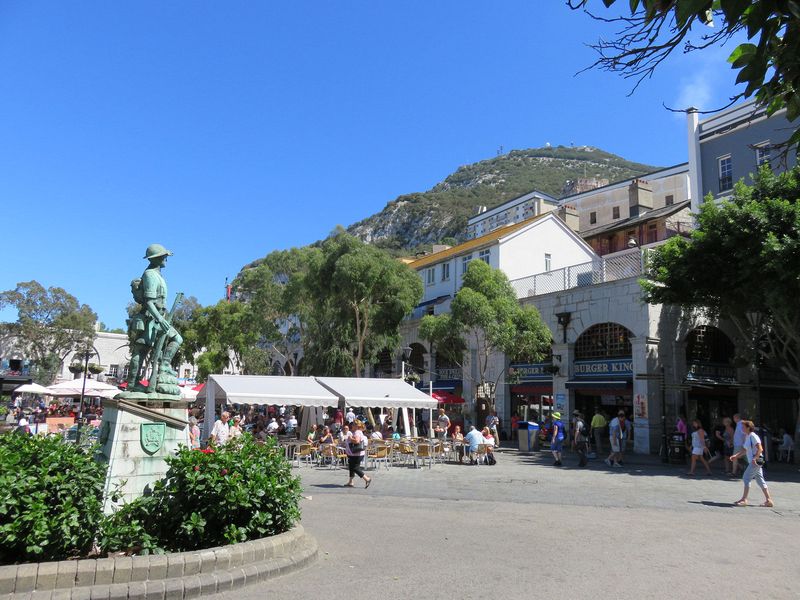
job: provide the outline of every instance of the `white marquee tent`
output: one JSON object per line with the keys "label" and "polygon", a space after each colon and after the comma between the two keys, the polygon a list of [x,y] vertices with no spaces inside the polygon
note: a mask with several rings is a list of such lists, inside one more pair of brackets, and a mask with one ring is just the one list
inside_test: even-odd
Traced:
{"label": "white marquee tent", "polygon": [[227,403],[285,405],[320,408],[337,406],[342,402],[349,406],[367,408],[400,408],[408,432],[410,426],[406,409],[436,409],[437,401],[421,391],[399,379],[377,378],[260,376],[230,375],[211,375],[202,391],[197,396],[198,401],[205,400],[205,436],[209,435],[214,422],[216,403],[221,400]]}

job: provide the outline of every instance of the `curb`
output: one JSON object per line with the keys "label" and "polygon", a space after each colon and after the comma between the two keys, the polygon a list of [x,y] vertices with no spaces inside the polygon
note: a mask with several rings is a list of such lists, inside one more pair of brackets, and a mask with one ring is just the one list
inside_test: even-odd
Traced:
{"label": "curb", "polygon": [[287,574],[304,568],[316,560],[318,553],[317,541],[299,524],[286,533],[232,545],[182,553],[21,564],[0,567],[0,598],[42,600],[182,600],[209,594],[228,591]]}

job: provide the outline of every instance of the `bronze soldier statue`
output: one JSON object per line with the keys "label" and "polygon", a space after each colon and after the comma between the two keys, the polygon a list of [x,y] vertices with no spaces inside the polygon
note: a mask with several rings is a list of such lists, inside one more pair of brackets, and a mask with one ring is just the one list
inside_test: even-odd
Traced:
{"label": "bronze soldier statue", "polygon": [[[171,367],[171,363],[183,340],[171,323],[172,314],[183,296],[179,293],[172,310],[168,312],[166,308],[167,286],[161,272],[172,253],[159,244],[152,244],[147,248],[145,257],[150,263],[140,279],[134,279],[131,283],[131,289],[134,299],[142,308],[128,320],[131,349],[131,357],[128,376],[128,392],[150,393],[179,396],[180,391],[177,385],[176,373]],[[140,384],[140,380],[145,374],[143,370],[145,363],[149,363],[151,372],[147,388]]]}

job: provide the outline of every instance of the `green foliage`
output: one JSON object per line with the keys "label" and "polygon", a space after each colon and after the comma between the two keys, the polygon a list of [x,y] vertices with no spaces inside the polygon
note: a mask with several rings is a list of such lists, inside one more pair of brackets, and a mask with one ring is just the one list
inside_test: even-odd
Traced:
{"label": "green foliage", "polygon": [[248,349],[254,347],[262,336],[252,315],[252,307],[245,302],[221,300],[215,305],[195,309],[190,319],[183,320],[177,327],[184,339],[183,356],[189,357],[201,352],[196,361],[199,379],[205,379],[209,374],[222,372],[228,365],[231,353],[238,367],[243,369],[245,373],[250,374],[243,359],[243,353]]}
{"label": "green foliage", "polygon": [[511,357],[526,356],[535,361],[541,359],[551,343],[551,333],[533,306],[521,307],[514,291],[504,273],[491,267],[481,260],[472,260],[469,265],[462,286],[451,303],[450,314],[436,316],[428,315],[423,318],[420,325],[420,337],[433,343],[437,352],[463,367],[464,351],[467,347],[475,347],[477,351],[479,382],[484,383],[492,354],[499,351]]}
{"label": "green foliage", "polygon": [[777,176],[764,166],[750,187],[739,181],[731,199],[717,203],[709,196],[701,207],[697,227],[689,239],[673,238],[649,255],[648,279],[642,282],[649,302],[681,305],[686,308],[729,318],[742,329],[745,339],[749,338],[746,314],[758,313],[766,317],[767,328],[763,351],[770,359],[777,359],[788,376],[800,386],[800,306],[796,303],[800,294],[800,167]]}
{"label": "green foliage", "polygon": [[392,258],[384,252],[340,231],[323,242],[321,248],[313,252],[302,286],[307,302],[299,316],[309,330],[303,337],[305,367],[320,375],[360,375],[363,364],[375,361],[378,352],[387,347],[392,347],[398,339],[400,321],[409,314],[422,296],[422,285],[418,275],[406,265]]}
{"label": "green foliage", "polygon": [[59,362],[73,350],[80,351],[90,348],[95,335],[94,327],[97,319],[96,315],[89,306],[80,304],[76,298],[61,288],[51,287],[46,289],[36,281],[18,283],[15,289],[0,292],[0,309],[11,307],[17,311],[18,317],[17,322],[4,325],[4,332],[17,338],[18,343],[31,358],[38,368],[36,375],[39,383],[50,384],[54,378]]}
{"label": "green foliage", "polygon": [[185,551],[235,543],[278,534],[289,530],[300,518],[299,503],[301,490],[299,478],[291,476],[291,467],[274,441],[270,439],[264,444],[257,443],[248,433],[221,449],[210,453],[182,448],[175,457],[167,459],[169,469],[165,480],[157,484],[152,494],[125,505],[110,517],[104,526],[100,541],[101,548],[107,551],[125,551],[134,548],[142,552]]}
{"label": "green foliage", "polygon": [[[737,45],[728,59],[733,69],[738,71],[735,83],[745,83],[745,90],[734,96],[733,101],[754,96],[770,115],[785,107],[788,120],[793,122],[800,114],[800,97],[798,90],[800,71],[800,2],[793,0],[680,0],[666,3],[662,0],[631,0],[627,6],[630,16],[613,19],[622,26],[614,39],[603,39],[592,47],[601,55],[594,66],[634,78],[639,82],[652,75],[657,66],[677,48],[685,52],[723,44],[735,36],[746,34],[748,42]],[[705,25],[709,27],[699,41],[693,41],[690,33],[694,25]],[[796,129],[784,145],[791,146],[800,142],[800,129]],[[569,0],[571,8],[585,8],[590,0]],[[602,0],[606,7],[614,5],[617,0]]]}
{"label": "green foliage", "polygon": [[64,443],[60,437],[49,437],[8,434],[0,437],[0,564],[31,561],[63,560],[75,556],[84,556],[91,549],[97,526],[102,517],[102,498],[106,466],[93,461],[91,450]]}

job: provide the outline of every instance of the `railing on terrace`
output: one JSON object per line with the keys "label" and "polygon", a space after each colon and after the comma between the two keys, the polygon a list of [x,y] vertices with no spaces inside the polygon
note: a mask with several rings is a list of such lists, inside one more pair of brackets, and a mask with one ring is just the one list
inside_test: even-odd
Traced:
{"label": "railing on terrace", "polygon": [[516,292],[518,299],[532,297],[565,290],[635,277],[639,277],[643,271],[643,249],[635,248],[611,256],[599,258],[593,261],[513,280],[510,282]]}

